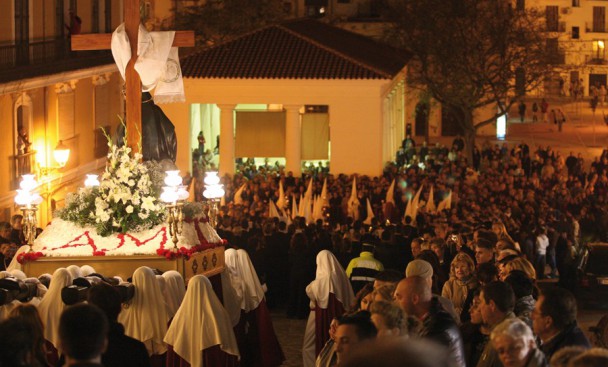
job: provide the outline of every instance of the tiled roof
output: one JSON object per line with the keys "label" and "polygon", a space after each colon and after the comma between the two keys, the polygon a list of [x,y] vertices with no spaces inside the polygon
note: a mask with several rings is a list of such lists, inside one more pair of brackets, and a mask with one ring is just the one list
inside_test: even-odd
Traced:
{"label": "tiled roof", "polygon": [[180,60],[184,77],[199,78],[289,79],[392,79],[406,64],[409,58],[404,52],[357,34],[315,20],[303,19],[284,23],[263,28],[230,41],[199,51]]}

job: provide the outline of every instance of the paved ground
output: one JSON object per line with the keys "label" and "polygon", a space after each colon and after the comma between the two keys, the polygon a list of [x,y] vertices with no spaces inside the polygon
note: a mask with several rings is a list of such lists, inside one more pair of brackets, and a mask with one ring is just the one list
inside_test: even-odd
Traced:
{"label": "paved ground", "polygon": [[[506,142],[510,144],[525,142],[533,149],[539,145],[545,146],[549,145],[566,156],[572,151],[576,153],[582,153],[587,165],[591,163],[593,157],[600,155],[602,150],[608,148],[608,126],[604,122],[604,110],[608,115],[608,105],[598,108],[594,116],[587,102],[572,103],[567,101],[549,101],[554,108],[562,108],[567,118],[567,123],[563,125],[563,129],[560,133],[555,125],[541,122],[532,123],[531,118],[526,118],[524,124],[520,123],[518,118],[510,118],[507,136],[504,141],[499,141],[494,137],[478,137],[480,143],[485,140],[498,143]],[[283,366],[302,366],[301,348],[306,321],[287,319],[283,310],[273,310],[272,315],[274,326],[287,359]],[[608,309],[603,310],[586,308],[583,304],[579,311],[579,323],[582,329],[589,335],[589,327],[595,326],[603,315],[608,314]],[[431,143],[440,142],[449,146],[451,145],[453,138],[431,139]],[[531,103],[529,103],[527,111],[531,111]]]}
{"label": "paved ground", "polygon": [[550,145],[561,152],[567,154],[571,151],[582,153],[584,157],[593,157],[599,155],[602,149],[608,148],[608,126],[604,121],[604,116],[608,114],[608,104],[600,107],[593,113],[587,101],[572,102],[568,100],[550,101],[549,109],[556,108],[562,109],[566,118],[566,123],[563,124],[562,132],[558,132],[558,126],[553,124],[540,122],[534,123],[529,115],[522,124],[515,112],[510,115],[506,142],[518,142],[525,141],[529,146],[542,145]]}
{"label": "paved ground", "polygon": [[276,309],[271,312],[274,328],[284,353],[286,357],[286,361],[281,366],[294,367],[303,365],[302,358],[302,346],[305,328],[306,326],[306,320],[288,319],[283,309]]}

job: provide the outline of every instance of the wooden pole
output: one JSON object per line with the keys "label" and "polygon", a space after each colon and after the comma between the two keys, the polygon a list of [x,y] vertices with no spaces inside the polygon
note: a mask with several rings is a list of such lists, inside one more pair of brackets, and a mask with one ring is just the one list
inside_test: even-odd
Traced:
{"label": "wooden pole", "polygon": [[[125,29],[130,44],[131,52],[131,58],[128,63],[125,72],[125,89],[126,119],[127,145],[132,148],[133,153],[140,151],[139,147],[140,137],[142,133],[141,110],[141,82],[140,77],[134,68],[135,63],[137,59],[138,37],[138,33],[140,22],[140,0],[124,0],[123,6]],[[106,50],[111,48],[111,42],[112,34],[81,34],[71,36],[71,46],[72,50]],[[173,43],[173,47],[193,47],[195,43],[194,31],[176,31]]]}
{"label": "wooden pole", "polygon": [[133,153],[139,152],[139,144],[141,132],[141,83],[139,75],[134,68],[135,63],[137,59],[138,33],[140,21],[139,4],[139,0],[125,0],[124,7],[125,28],[130,43],[131,51],[131,58],[127,65],[125,74],[126,76],[126,96],[130,97],[126,99],[126,119],[127,145],[132,148]]}

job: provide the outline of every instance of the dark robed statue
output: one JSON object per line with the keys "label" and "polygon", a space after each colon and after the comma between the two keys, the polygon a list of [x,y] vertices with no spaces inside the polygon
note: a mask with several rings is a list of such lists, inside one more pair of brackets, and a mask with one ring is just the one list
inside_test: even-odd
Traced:
{"label": "dark robed statue", "polygon": [[[142,153],[144,161],[154,160],[159,161],[167,159],[175,163],[177,148],[177,142],[174,125],[164,113],[160,107],[156,105],[150,93],[146,92],[142,92]],[[118,128],[117,134],[118,138],[117,144],[122,146],[125,127],[121,124]]]}

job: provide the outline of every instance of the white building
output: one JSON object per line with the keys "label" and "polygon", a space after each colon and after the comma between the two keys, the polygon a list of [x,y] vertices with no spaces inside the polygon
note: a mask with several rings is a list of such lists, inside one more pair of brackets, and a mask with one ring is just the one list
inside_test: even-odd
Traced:
{"label": "white building", "polygon": [[[402,52],[357,34],[310,19],[291,21],[268,27],[188,56],[182,62],[187,102],[183,104],[164,105],[163,109],[176,126],[176,135],[195,137],[202,131],[210,148],[214,148],[219,134],[219,167],[221,173],[234,173],[234,158],[253,157],[285,158],[286,170],[299,176],[302,161],[329,160],[331,173],[380,175],[385,163],[393,158],[405,135],[405,68],[409,57]],[[195,139],[190,147],[183,145],[178,146],[178,166],[189,166],[190,149],[197,147]]]}
{"label": "white building", "polygon": [[[559,95],[560,77],[563,85],[562,94],[570,95],[570,82],[582,80],[584,95],[588,97],[591,86],[606,85],[608,70],[608,60],[606,56],[606,42],[608,42],[607,10],[608,4],[604,1],[574,0],[535,0],[525,2],[525,7],[536,7],[544,10],[547,30],[552,37],[547,42],[547,52],[553,55],[553,60],[556,66],[556,71],[552,82],[545,83],[544,94],[550,96]],[[524,0],[519,0],[518,5],[523,5]]]}

